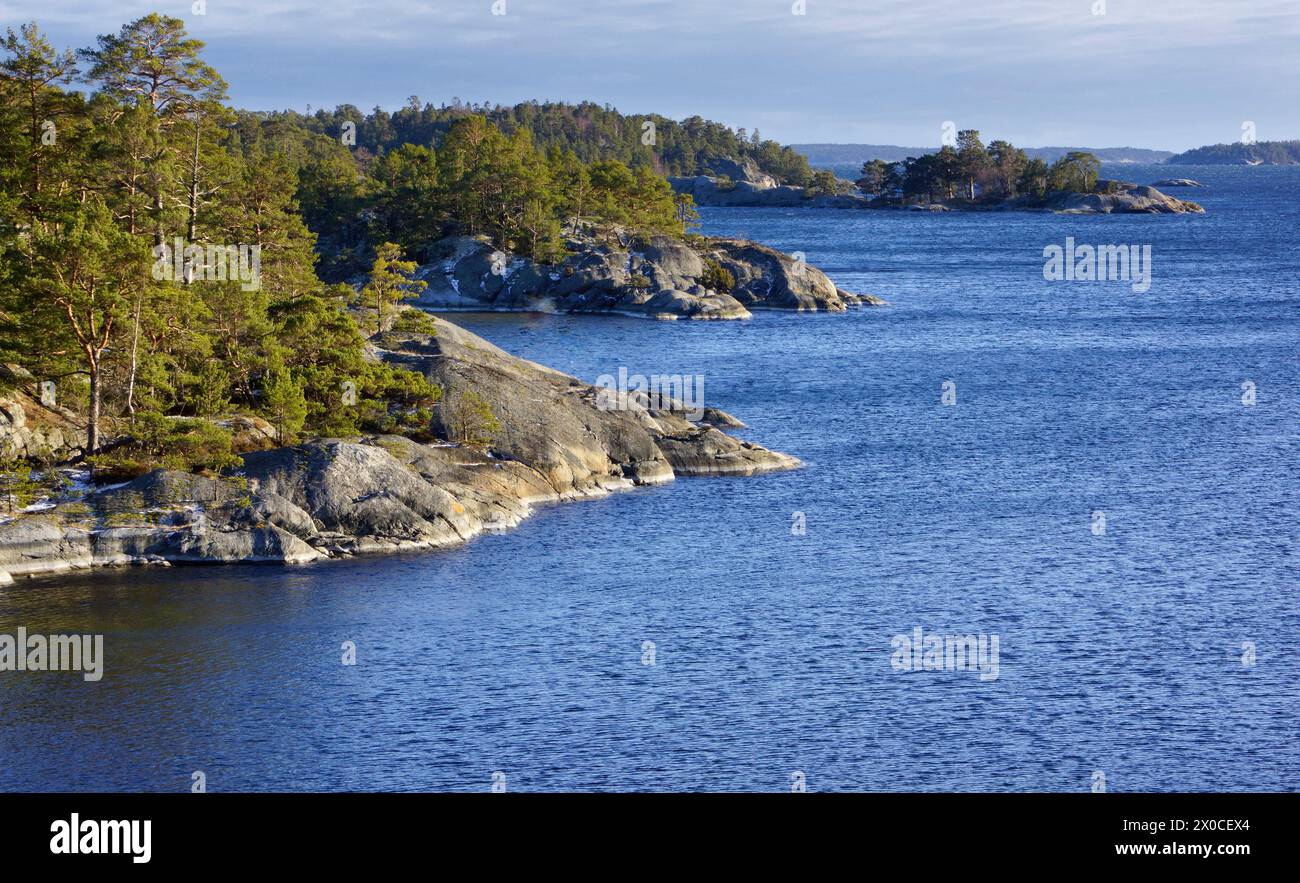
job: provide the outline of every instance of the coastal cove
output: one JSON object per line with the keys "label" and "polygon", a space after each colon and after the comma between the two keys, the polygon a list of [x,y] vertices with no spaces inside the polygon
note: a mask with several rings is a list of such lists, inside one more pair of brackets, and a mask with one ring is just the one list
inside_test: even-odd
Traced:
{"label": "coastal cove", "polygon": [[[1300,169],[1184,166],[1205,216],[862,212],[810,209],[704,208],[701,232],[803,253],[843,291],[881,293],[890,306],[808,314],[764,310],[737,322],[658,322],[618,315],[453,312],[440,316],[510,354],[588,382],[628,371],[703,376],[706,404],[746,421],[726,433],[802,460],[803,467],[749,478],[697,477],[537,510],[517,527],[446,547],[284,566],[108,568],[20,580],[0,590],[0,623],[39,632],[103,635],[102,681],[54,671],[2,683],[0,788],[186,791],[196,769],[214,790],[487,790],[500,771],[514,790],[788,790],[792,771],[804,772],[809,790],[1086,790],[1100,768],[1115,790],[1275,790],[1293,787],[1300,770],[1291,670],[1281,663],[1241,667],[1243,641],[1271,660],[1295,658],[1300,622],[1293,600],[1297,460],[1295,359],[1300,317],[1292,259]],[[1151,247],[1151,287],[1044,280],[1043,248],[1068,241]],[[892,668],[892,637],[924,633],[998,636],[999,676]],[[1112,177],[1156,181],[1161,169],[1105,168]],[[356,645],[357,666],[340,665],[343,642]],[[1243,406],[1243,381],[1257,386],[1257,404]],[[943,382],[955,383],[955,406],[942,404]],[[1106,513],[1106,534],[1091,531],[1095,511]]]}

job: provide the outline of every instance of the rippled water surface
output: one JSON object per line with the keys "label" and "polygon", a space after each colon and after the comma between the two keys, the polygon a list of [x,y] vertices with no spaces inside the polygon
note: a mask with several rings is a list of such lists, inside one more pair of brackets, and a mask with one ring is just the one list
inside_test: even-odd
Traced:
{"label": "rippled water surface", "polygon": [[[1131,167],[1107,170],[1133,181],[1189,175],[1210,186],[1178,194],[1206,204],[1208,216],[1087,217],[731,209],[705,210],[704,233],[742,234],[806,256],[845,288],[881,294],[892,306],[840,315],[761,313],[744,323],[657,323],[627,318],[466,315],[451,317],[510,351],[588,379],[617,371],[704,374],[707,401],[748,421],[747,437],[804,459],[801,471],[746,479],[690,479],[594,501],[545,507],[518,529],[452,551],[291,567],[103,571],[0,588],[0,630],[105,633],[107,673],[97,685],[68,674],[0,674],[0,788],[185,790],[200,769],[212,790],[485,790],[504,771],[510,789],[783,790],[800,770],[810,790],[1087,790],[1099,769],[1112,790],[1295,789],[1300,783],[1300,619],[1297,542],[1300,387],[1300,169]],[[1123,284],[1044,282],[1042,248],[1072,235],[1084,243],[1153,245],[1154,285],[1140,296]],[[920,626],[928,633],[998,635],[1000,675],[892,669],[890,638]],[[359,664],[340,665],[340,644],[355,641]],[[806,513],[807,535],[791,535],[793,512]],[[956,383],[957,405],[941,405],[941,385]],[[1243,381],[1255,383],[1258,404],[1242,405]],[[1244,642],[1256,646],[1255,666],[1242,665]],[[654,641],[654,665],[643,664],[643,641]],[[1095,511],[1105,512],[1105,535],[1093,534]]]}

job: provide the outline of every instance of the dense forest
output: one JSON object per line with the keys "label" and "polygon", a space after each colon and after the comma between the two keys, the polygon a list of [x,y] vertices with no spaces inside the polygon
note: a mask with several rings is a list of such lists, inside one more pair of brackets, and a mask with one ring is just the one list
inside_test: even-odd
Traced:
{"label": "dense forest", "polygon": [[991,203],[1019,197],[1040,201],[1050,193],[1061,191],[1091,193],[1098,187],[1100,160],[1088,152],[1071,152],[1050,165],[1043,160],[1029,157],[1025,151],[1003,140],[996,140],[985,146],[978,130],[963,130],[957,133],[955,145],[946,145],[936,152],[895,162],[872,160],[864,163],[857,185],[865,194],[901,201],[921,201],[929,203],[956,201]]}
{"label": "dense forest", "polygon": [[1189,164],[1226,165],[1259,164],[1288,165],[1300,164],[1300,140],[1263,142],[1219,144],[1200,147],[1174,156],[1165,161],[1169,164]]}
{"label": "dense forest", "polygon": [[[424,245],[446,234],[487,236],[499,247],[545,260],[561,257],[574,226],[597,231],[613,226],[683,235],[694,210],[655,171],[662,160],[624,162],[626,139],[610,135],[622,147],[606,150],[583,134],[561,135],[568,127],[639,131],[634,120],[594,108],[522,107],[506,115],[466,108],[357,116],[355,133],[341,125],[350,114],[240,113],[227,105],[225,83],[178,19],[151,14],[79,51],[55,48],[34,23],[8,32],[0,46],[0,357],[8,376],[56,383],[58,405],[71,409],[87,427],[90,462],[106,474],[135,474],[161,462],[178,468],[215,469],[234,464],[230,415],[261,415],[283,444],[305,435],[347,435],[362,431],[425,433],[442,391],[416,374],[365,358],[366,335],[397,322],[434,331],[431,318],[390,306],[422,286],[411,278]],[[658,130],[671,164],[728,141],[714,124],[676,128],[666,123]],[[362,272],[354,286],[339,282]]]}
{"label": "dense forest", "polygon": [[734,129],[696,116],[678,122],[658,115],[625,115],[606,105],[527,102],[512,106],[463,104],[459,99],[437,107],[411,95],[406,106],[391,114],[377,107],[369,115],[348,104],[331,111],[319,110],[304,117],[290,110],[276,116],[337,140],[350,131],[361,154],[387,153],[404,145],[439,146],[457,120],[476,115],[484,118],[508,136],[527,129],[540,149],[571,151],[584,163],[616,159],[635,169],[646,165],[663,176],[702,174],[710,158],[748,159],[781,182],[803,186],[813,179],[807,158],[793,149],[762,138],[757,130]]}
{"label": "dense forest", "polygon": [[346,135],[335,138],[303,128],[300,120],[282,115],[243,114],[240,125],[254,131],[273,131],[295,158],[298,175],[298,201],[305,224],[318,238],[321,277],[334,282],[366,269],[377,243],[394,242],[416,259],[425,259],[424,248],[444,235],[457,232],[487,236],[502,249],[546,261],[562,257],[564,227],[594,226],[603,230],[615,225],[646,231],[680,235],[696,216],[689,197],[675,195],[667,181],[647,165],[631,167],[616,158],[584,162],[574,151],[555,146],[545,150],[526,127],[507,135],[482,115],[473,114],[455,119],[436,147],[407,143],[374,155],[350,144]]}

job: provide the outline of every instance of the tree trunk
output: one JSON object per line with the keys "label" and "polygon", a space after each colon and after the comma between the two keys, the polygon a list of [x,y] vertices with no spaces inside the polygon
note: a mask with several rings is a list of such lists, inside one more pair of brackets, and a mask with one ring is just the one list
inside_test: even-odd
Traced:
{"label": "tree trunk", "polygon": [[156,189],[154,195],[155,229],[155,245],[159,246],[164,244],[165,239],[163,227],[164,205],[163,195],[160,183]]}
{"label": "tree trunk", "polygon": [[93,357],[90,362],[90,394],[89,413],[87,431],[87,453],[93,455],[99,449],[99,426],[101,406],[101,386],[100,371],[97,359]]}
{"label": "tree trunk", "polygon": [[200,136],[201,131],[200,122],[196,118],[192,164],[190,174],[188,201],[188,217],[187,234],[188,242],[193,243],[196,236],[199,195]]}
{"label": "tree trunk", "polygon": [[143,294],[143,290],[137,294],[133,320],[133,332],[128,379],[127,383],[126,406],[127,413],[133,418],[135,414],[133,397],[138,363],[138,352]]}

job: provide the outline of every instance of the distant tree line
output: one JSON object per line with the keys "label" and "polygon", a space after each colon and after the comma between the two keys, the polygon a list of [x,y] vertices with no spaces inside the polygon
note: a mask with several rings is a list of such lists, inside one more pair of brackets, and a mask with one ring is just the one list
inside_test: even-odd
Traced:
{"label": "distant tree line", "polygon": [[255,129],[273,128],[297,145],[298,197],[304,222],[318,237],[322,277],[333,280],[346,277],[369,266],[377,243],[397,243],[410,257],[425,259],[428,245],[452,233],[487,236],[499,249],[545,261],[556,261],[565,254],[564,229],[626,227],[640,231],[681,236],[696,217],[690,196],[676,196],[667,181],[646,165],[631,167],[614,158],[585,163],[571,150],[553,146],[544,152],[526,127],[507,135],[483,116],[474,114],[455,119],[437,147],[407,143],[377,154],[363,153],[346,142],[307,130],[299,121],[277,115],[265,118],[247,114],[244,124]]}
{"label": "distant tree line", "polygon": [[662,175],[692,175],[704,172],[710,159],[720,157],[752,161],[763,171],[785,183],[803,186],[811,183],[813,174],[806,157],[792,149],[762,138],[757,130],[736,129],[696,116],[677,121],[655,114],[623,114],[609,106],[592,103],[526,102],[510,106],[463,103],[459,98],[437,107],[411,95],[406,105],[392,114],[378,107],[368,114],[351,105],[342,105],[331,111],[321,109],[304,116],[289,110],[280,115],[310,130],[337,139],[351,123],[359,152],[373,154],[390,152],[407,144],[437,148],[457,121],[469,116],[481,116],[509,137],[526,128],[539,149],[547,153],[554,149],[571,152],[584,164],[614,159],[634,169],[645,166]]}
{"label": "distant tree line", "polygon": [[1042,160],[1029,158],[1023,150],[999,139],[985,146],[978,130],[958,131],[955,145],[946,145],[936,152],[892,163],[881,160],[871,160],[864,164],[857,185],[865,194],[908,202],[938,203],[956,201],[993,203],[1019,196],[1042,200],[1050,193],[1060,191],[1092,193],[1098,186],[1100,162],[1092,153],[1074,151],[1049,165]]}
{"label": "distant tree line", "polygon": [[1268,164],[1287,165],[1300,164],[1300,140],[1263,142],[1219,144],[1200,147],[1174,156],[1165,161],[1169,164]]}

